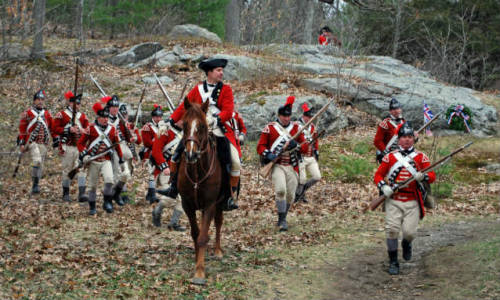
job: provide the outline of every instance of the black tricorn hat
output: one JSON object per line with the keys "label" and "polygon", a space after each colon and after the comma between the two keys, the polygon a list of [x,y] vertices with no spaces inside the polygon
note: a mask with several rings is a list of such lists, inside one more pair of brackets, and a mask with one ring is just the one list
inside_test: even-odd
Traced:
{"label": "black tricorn hat", "polygon": [[393,98],[392,98],[389,104],[389,110],[401,108],[401,104],[400,103],[397,99]]}
{"label": "black tricorn hat", "polygon": [[324,32],[322,31],[331,32],[332,32],[330,28],[327,26],[325,26],[321,28],[319,34],[320,32],[320,34]]}
{"label": "black tricorn hat", "polygon": [[218,59],[208,59],[201,62],[200,62],[198,66],[199,68],[207,73],[207,72],[219,67],[225,68],[228,62],[227,59],[222,59],[216,58]]}
{"label": "black tricorn hat", "polygon": [[402,137],[403,136],[414,136],[414,130],[410,123],[408,122],[404,122],[400,127],[398,131],[398,138]]}

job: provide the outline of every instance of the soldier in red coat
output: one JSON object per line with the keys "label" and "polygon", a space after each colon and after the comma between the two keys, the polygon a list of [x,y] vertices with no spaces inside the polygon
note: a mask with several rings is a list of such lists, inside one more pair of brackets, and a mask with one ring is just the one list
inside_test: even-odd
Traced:
{"label": "soldier in red coat", "polygon": [[[183,134],[181,129],[182,121],[180,121],[172,126],[164,127],[160,130],[158,138],[154,139],[151,158],[150,160],[155,167],[154,175],[160,189],[167,188],[170,177],[169,163],[175,151],[182,139]],[[162,197],[159,202],[152,211],[153,219],[153,224],[159,228],[161,225],[161,215],[164,208],[168,206],[174,206],[173,212],[167,228],[179,231],[185,231],[185,228],[179,224],[179,218],[184,214],[179,195],[175,199],[168,197]]]}
{"label": "soldier in red coat", "polygon": [[39,90],[33,97],[33,103],[32,107],[28,109],[21,114],[19,128],[18,144],[21,152],[29,151],[31,156],[33,169],[32,170],[32,193],[36,194],[40,192],[39,181],[42,175],[42,170],[47,151],[47,145],[53,130],[53,120],[50,112],[44,109],[45,93],[43,90]]}
{"label": "soldier in red coat", "polygon": [[[55,115],[54,120],[54,134],[59,140],[59,147],[62,158],[62,185],[63,193],[62,197],[63,201],[71,201],[70,196],[70,186],[71,180],[67,175],[78,166],[78,162],[79,152],[77,147],[77,143],[82,134],[86,131],[89,125],[89,121],[84,113],[80,111],[81,101],[82,94],[74,95],[70,90],[64,95],[68,102],[66,107]],[[83,168],[80,168],[77,178],[79,194],[78,198],[80,202],[88,202],[88,197],[85,193],[86,188],[85,173]],[[77,109],[74,118],[74,124],[72,124],[73,118],[73,108]]]}
{"label": "soldier in red coat", "polygon": [[[228,122],[233,117],[234,105],[233,93],[230,86],[222,82],[223,76],[223,71],[227,63],[227,59],[212,59],[203,61],[199,64],[199,68],[205,72],[207,79],[196,86],[188,93],[187,98],[190,102],[201,104],[209,100],[209,110],[207,114],[207,120],[211,127],[213,132],[217,139],[217,151],[224,170],[230,165],[229,169],[230,177],[229,184],[231,191],[231,196],[228,200],[225,209],[228,210],[237,209],[237,194],[240,176],[241,163],[240,162],[241,150],[234,133]],[[175,199],[178,193],[177,188],[177,172],[173,172],[171,186],[166,190],[160,190],[157,192]],[[170,118],[171,125],[176,123],[183,117],[185,110],[182,101]],[[183,143],[180,143],[172,162],[176,164],[183,150]]]}
{"label": "soldier in red coat", "polygon": [[383,120],[379,125],[374,139],[374,144],[377,150],[376,153],[376,160],[380,163],[383,157],[388,153],[398,148],[398,129],[405,121],[402,115],[402,111],[400,103],[394,98],[392,98],[389,105],[389,111],[390,115]]}
{"label": "soldier in red coat", "polygon": [[[104,199],[103,208],[108,213],[113,213],[113,207],[112,201],[115,195],[120,193],[120,189],[113,186],[113,172],[111,160],[114,151],[116,151],[119,159],[119,165],[123,165],[122,152],[119,143],[119,138],[116,130],[114,126],[108,124],[109,110],[100,102],[93,104],[93,109],[97,116],[95,123],[90,124],[88,131],[83,134],[79,140],[77,145],[80,152],[79,160],[84,166],[88,161],[88,178],[90,215],[96,214],[96,192],[99,174],[103,176],[104,186],[103,193]],[[108,153],[92,161],[88,159],[105,152]],[[108,148],[115,144],[119,144],[114,146],[114,150]]]}
{"label": "soldier in red coat", "polygon": [[143,127],[141,131],[142,140],[144,146],[140,153],[141,160],[147,160],[147,164],[149,172],[149,182],[148,191],[146,196],[146,200],[151,204],[159,201],[156,196],[156,192],[155,165],[151,162],[150,158],[153,147],[154,142],[162,128],[166,128],[167,124],[162,120],[163,115],[163,111],[161,106],[157,104],[154,104],[154,108],[151,113],[152,118],[151,122],[146,123]]}
{"label": "soldier in red coat", "polygon": [[[423,173],[421,171],[430,165],[430,160],[425,154],[414,149],[415,138],[413,129],[407,122],[400,127],[398,132],[399,142],[398,140],[399,148],[385,155],[382,160],[374,176],[374,182],[385,197],[386,222],[385,227],[387,242],[388,253],[390,261],[389,272],[392,276],[399,274],[398,251],[398,240],[399,232],[402,231],[403,238],[402,242],[403,258],[407,261],[411,259],[412,253],[412,248],[411,244],[416,235],[419,219],[423,218],[425,214],[424,205],[425,190],[424,183],[432,183],[436,177],[434,171]],[[412,177],[416,179],[407,186],[401,188],[395,193],[397,185]]]}
{"label": "soldier in red coat", "polygon": [[288,229],[286,218],[290,205],[294,201],[297,185],[299,180],[298,176],[300,153],[298,152],[306,153],[307,149],[307,144],[298,145],[306,141],[302,132],[296,139],[292,140],[292,136],[298,132],[300,128],[298,123],[290,121],[292,112],[292,108],[295,98],[291,96],[287,98],[286,103],[278,109],[278,120],[270,123],[263,129],[257,146],[257,152],[263,159],[263,163],[268,163],[277,160],[272,170],[272,180],[275,191],[275,198],[278,214],[278,226],[280,231],[287,231]]}
{"label": "soldier in red coat", "polygon": [[[310,124],[308,128],[304,129],[303,133],[306,141],[307,151],[305,152],[299,165],[299,184],[296,193],[295,202],[301,201],[308,202],[305,197],[305,192],[315,184],[320,181],[321,175],[318,162],[319,154],[319,142],[317,138],[318,134],[314,124]],[[303,116],[298,121],[299,125],[302,127],[306,125],[313,116],[312,110],[308,106],[306,102],[302,104]],[[311,178],[307,181],[307,173],[309,173]]]}

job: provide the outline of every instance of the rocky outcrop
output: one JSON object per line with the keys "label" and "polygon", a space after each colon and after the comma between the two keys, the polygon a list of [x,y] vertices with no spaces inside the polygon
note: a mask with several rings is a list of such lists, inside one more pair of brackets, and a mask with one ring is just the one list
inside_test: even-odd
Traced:
{"label": "rocky outcrop", "polygon": [[183,25],[176,25],[172,30],[167,36],[168,38],[173,39],[187,39],[185,38],[194,39],[200,39],[209,41],[221,44],[222,40],[214,33],[209,31],[206,29],[193,24],[185,24]]}
{"label": "rocky outcrop", "polygon": [[[163,76],[158,76],[159,81],[165,86],[173,82],[173,79],[165,75]],[[157,82],[154,76],[147,76],[142,78],[142,81],[147,84],[157,84]]]}
{"label": "rocky outcrop", "polygon": [[[283,105],[288,95],[279,95],[275,96],[264,96],[256,98],[248,97],[237,98],[237,102],[238,110],[243,117],[247,128],[247,137],[251,140],[257,140],[260,136],[262,130],[266,124],[277,119],[277,111],[279,106]],[[332,103],[319,120],[318,125],[318,129],[325,129],[328,135],[348,126],[348,120],[339,108]],[[300,116],[302,113],[299,106],[306,101],[313,110],[317,111],[326,104],[328,100],[326,97],[313,95],[315,96],[301,96],[296,98],[293,108],[293,116]]]}
{"label": "rocky outcrop", "polygon": [[121,66],[130,65],[146,59],[150,57],[159,51],[163,49],[162,44],[150,42],[152,43],[144,43],[134,46],[128,50],[121,53],[106,60],[116,66]]}
{"label": "rocky outcrop", "polygon": [[245,56],[237,56],[222,54],[218,54],[210,58],[223,58],[228,60],[228,63],[224,71],[224,79],[229,80],[248,81],[253,79],[258,78],[266,77],[278,74],[280,71],[280,67],[271,63],[268,61]]}

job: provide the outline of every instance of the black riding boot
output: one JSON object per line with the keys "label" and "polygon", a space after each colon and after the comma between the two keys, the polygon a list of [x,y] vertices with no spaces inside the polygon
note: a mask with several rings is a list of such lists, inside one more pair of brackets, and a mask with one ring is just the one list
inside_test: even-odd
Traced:
{"label": "black riding boot", "polygon": [[178,194],[177,183],[178,178],[178,174],[177,169],[171,176],[171,181],[170,186],[166,189],[158,189],[157,192],[162,195],[175,199],[176,198]]}
{"label": "black riding boot", "polygon": [[403,258],[407,261],[411,260],[412,256],[412,247],[411,242],[408,241],[404,239],[402,240]]}
{"label": "black riding boot", "polygon": [[146,196],[146,200],[149,201],[150,204],[152,204],[156,202],[159,202],[159,200],[156,196],[156,189],[154,188],[148,188],[148,191]]}
{"label": "black riding boot", "polygon": [[398,254],[397,250],[391,250],[393,251],[388,251],[389,259],[390,259],[390,263],[388,271],[390,275],[398,275],[399,273],[399,269]]}

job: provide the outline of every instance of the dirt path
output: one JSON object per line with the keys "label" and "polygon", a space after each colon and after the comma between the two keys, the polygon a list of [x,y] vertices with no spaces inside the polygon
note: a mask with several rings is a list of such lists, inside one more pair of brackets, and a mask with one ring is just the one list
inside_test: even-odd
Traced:
{"label": "dirt path", "polygon": [[[400,257],[401,274],[397,276],[391,276],[387,273],[388,261],[384,244],[364,250],[355,254],[349,262],[340,267],[327,268],[325,274],[334,278],[318,298],[325,299],[467,299],[475,298],[500,299],[500,292],[498,284],[500,274],[498,244],[499,246],[500,219],[490,222],[463,222],[448,224],[433,228],[423,228],[418,231],[418,236],[414,243],[414,254],[411,262],[406,262]],[[481,276],[491,276],[486,274],[489,269],[494,274],[488,291],[488,277],[483,284]],[[490,246],[484,254],[485,244]],[[488,249],[491,253],[494,257],[489,257]]]}

